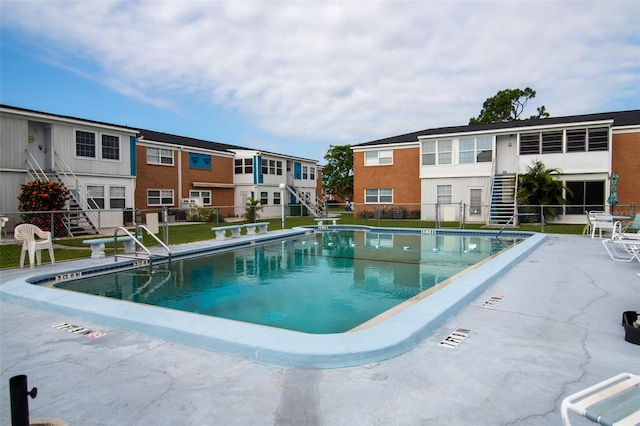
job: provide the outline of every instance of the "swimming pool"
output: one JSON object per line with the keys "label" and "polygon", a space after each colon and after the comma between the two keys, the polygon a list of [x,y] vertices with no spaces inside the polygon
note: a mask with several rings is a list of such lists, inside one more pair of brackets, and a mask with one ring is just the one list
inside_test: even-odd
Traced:
{"label": "swimming pool", "polygon": [[[364,328],[345,333],[323,334],[310,334],[157,307],[51,288],[54,283],[106,271],[133,268],[135,261],[121,259],[114,263],[112,259],[88,259],[45,266],[33,271],[18,271],[4,275],[5,281],[0,287],[0,299],[54,312],[62,316],[71,316],[70,323],[84,320],[116,328],[109,333],[117,333],[118,328],[128,329],[156,337],[239,356],[260,363],[285,367],[314,368],[333,368],[359,365],[391,358],[414,348],[448,319],[474,299],[508,270],[528,255],[547,238],[544,234],[509,233],[509,238],[513,236],[529,236],[526,240],[490,259],[480,266],[458,277],[449,285],[432,296],[419,300],[388,318]],[[208,241],[172,247],[173,259],[178,260],[219,250],[226,250],[312,234],[313,230],[296,228],[227,241]],[[430,233],[441,236],[456,234],[475,236],[492,236],[496,232],[423,230],[400,229],[391,231],[402,233]],[[328,229],[345,227],[329,225]]]}
{"label": "swimming pool", "polygon": [[429,290],[430,294],[443,288],[449,278],[515,244],[522,241],[525,237],[495,238],[487,236],[421,234],[352,229],[318,231],[312,234],[168,263],[153,268],[143,267],[126,271],[68,281],[53,285],[59,288],[218,317],[315,334],[338,333],[346,332],[407,301]]}

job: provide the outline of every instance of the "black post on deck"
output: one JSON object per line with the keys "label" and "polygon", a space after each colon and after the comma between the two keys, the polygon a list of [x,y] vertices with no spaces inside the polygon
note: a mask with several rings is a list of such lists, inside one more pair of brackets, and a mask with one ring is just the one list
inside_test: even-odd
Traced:
{"label": "black post on deck", "polygon": [[36,397],[37,393],[37,388],[34,387],[31,391],[27,391],[27,375],[20,375],[10,378],[10,394],[12,426],[29,426],[29,409],[27,396],[30,396],[32,399]]}

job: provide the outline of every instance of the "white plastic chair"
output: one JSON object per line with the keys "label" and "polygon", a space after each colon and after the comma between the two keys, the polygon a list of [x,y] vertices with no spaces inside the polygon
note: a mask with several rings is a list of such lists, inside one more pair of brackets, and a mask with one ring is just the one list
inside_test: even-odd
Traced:
{"label": "white plastic chair", "polygon": [[23,268],[25,256],[25,252],[29,253],[30,268],[34,268],[34,254],[37,261],[37,265],[41,266],[41,249],[48,249],[52,265],[55,264],[54,251],[51,236],[51,232],[42,230],[36,226],[31,224],[20,224],[14,228],[14,238],[19,241],[23,241],[20,259],[20,267]]}
{"label": "white plastic chair", "polygon": [[8,217],[0,217],[0,229],[2,233],[2,234],[6,235],[5,225],[8,223],[9,219]]}
{"label": "white plastic chair", "polygon": [[599,213],[592,216],[592,227],[591,238],[593,239],[597,230],[599,233],[599,237],[602,238],[602,231],[613,232],[614,228],[614,223],[613,216],[609,214],[603,213]]}

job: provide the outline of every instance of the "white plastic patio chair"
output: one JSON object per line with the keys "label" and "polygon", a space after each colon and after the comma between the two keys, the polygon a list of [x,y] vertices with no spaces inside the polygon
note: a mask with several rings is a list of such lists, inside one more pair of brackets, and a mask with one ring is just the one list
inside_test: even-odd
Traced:
{"label": "white plastic patio chair", "polygon": [[55,264],[54,251],[51,236],[51,232],[42,230],[33,224],[20,224],[15,227],[14,232],[14,238],[19,241],[23,242],[21,251],[20,262],[20,267],[23,268],[24,264],[25,252],[28,252],[29,258],[30,268],[34,268],[34,256],[37,260],[37,264],[41,266],[41,249],[48,249],[52,265]]}
{"label": "white plastic patio chair", "polygon": [[5,225],[8,223],[9,219],[8,217],[0,217],[0,229],[2,233],[2,234],[6,235]]}
{"label": "white plastic patio chair", "polygon": [[599,233],[599,237],[602,238],[602,233],[603,231],[612,233],[614,228],[614,220],[612,215],[604,213],[600,213],[592,215],[592,225],[591,238],[593,239],[597,230]]}
{"label": "white plastic patio chair", "polygon": [[570,411],[601,425],[634,426],[640,424],[640,376],[628,373],[623,373],[566,397],[561,404],[561,416],[565,426],[571,425],[568,415]]}

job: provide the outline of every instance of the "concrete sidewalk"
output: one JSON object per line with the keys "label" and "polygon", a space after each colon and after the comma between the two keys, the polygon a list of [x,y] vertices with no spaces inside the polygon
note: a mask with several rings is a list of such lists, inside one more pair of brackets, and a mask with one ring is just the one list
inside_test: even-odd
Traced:
{"label": "concrete sidewalk", "polygon": [[[491,288],[458,313],[412,351],[387,361],[343,369],[285,369],[258,365],[247,360],[7,302],[0,302],[1,425],[10,424],[8,379],[19,374],[28,374],[29,387],[38,387],[38,398],[29,400],[31,417],[63,418],[71,425],[427,425],[561,425],[559,406],[565,396],[623,371],[640,374],[640,346],[625,342],[621,320],[623,311],[640,311],[640,264],[612,262],[600,241],[581,236],[551,236],[535,252],[497,281]],[[52,328],[60,323],[78,324],[107,334],[94,340]],[[438,344],[457,327],[472,331],[454,350]],[[493,309],[481,305],[495,293],[504,297]],[[573,415],[576,425],[592,423]],[[1,272],[3,282],[17,271]]]}

